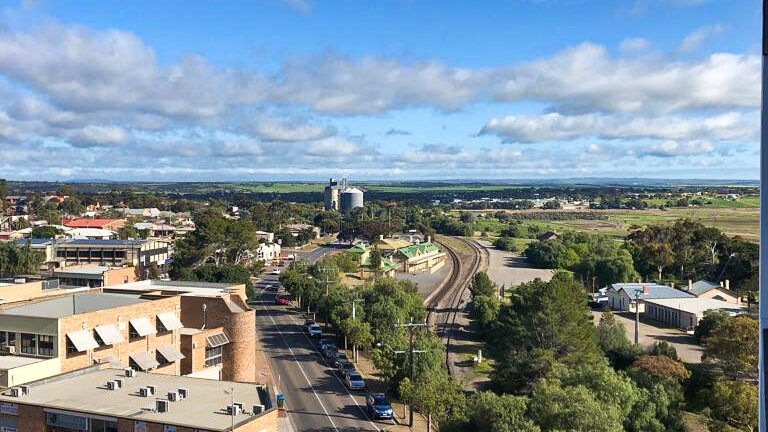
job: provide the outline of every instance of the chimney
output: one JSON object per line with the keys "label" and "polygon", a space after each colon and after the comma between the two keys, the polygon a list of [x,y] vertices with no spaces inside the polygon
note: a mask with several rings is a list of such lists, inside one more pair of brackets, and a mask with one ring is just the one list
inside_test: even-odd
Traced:
{"label": "chimney", "polygon": [[726,279],[725,282],[725,289],[729,290],[730,288],[729,279]]}
{"label": "chimney", "polygon": [[689,279],[688,282],[688,291],[691,291],[692,289],[692,287],[693,283],[691,279]]}
{"label": "chimney", "polygon": [[649,289],[647,285],[643,285],[643,294],[645,295],[649,293]]}

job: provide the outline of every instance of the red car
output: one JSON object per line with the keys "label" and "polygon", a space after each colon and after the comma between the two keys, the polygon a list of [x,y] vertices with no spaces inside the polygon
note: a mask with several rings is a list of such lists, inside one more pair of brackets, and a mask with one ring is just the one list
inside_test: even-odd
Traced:
{"label": "red car", "polygon": [[290,302],[288,298],[283,296],[278,295],[276,296],[275,297],[275,304],[285,306],[290,304]]}

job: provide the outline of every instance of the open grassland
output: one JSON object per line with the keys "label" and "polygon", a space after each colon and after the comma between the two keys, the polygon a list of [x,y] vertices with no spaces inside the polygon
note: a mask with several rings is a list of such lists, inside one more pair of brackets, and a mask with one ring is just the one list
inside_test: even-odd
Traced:
{"label": "open grassland", "polygon": [[557,221],[525,221],[529,223],[539,225],[545,230],[552,229],[556,231],[560,231],[569,229],[588,232],[598,232],[619,237],[625,237],[629,232],[631,227],[673,222],[678,219],[687,218],[701,221],[704,225],[716,227],[730,236],[740,236],[746,239],[755,241],[759,240],[759,209],[689,208],[685,209],[655,210],[619,210],[605,211],[608,219],[600,220],[582,220],[578,219]]}

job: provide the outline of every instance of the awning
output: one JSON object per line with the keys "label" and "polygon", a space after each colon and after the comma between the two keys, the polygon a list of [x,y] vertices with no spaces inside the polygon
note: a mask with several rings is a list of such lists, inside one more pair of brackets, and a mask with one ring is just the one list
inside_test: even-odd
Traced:
{"label": "awning", "polygon": [[101,357],[96,359],[95,362],[99,364],[105,364],[109,363],[112,367],[117,368],[121,368],[125,367],[122,363],[116,356],[112,355],[106,355],[108,356]]}
{"label": "awning", "polygon": [[130,319],[129,322],[130,324],[139,335],[143,337],[148,335],[157,333],[156,328],[151,324],[147,318],[137,318],[135,319]]}
{"label": "awning", "polygon": [[95,330],[98,335],[104,343],[106,345],[113,345],[124,341],[123,337],[114,325],[109,324],[109,325],[96,326]]}
{"label": "awning", "polygon": [[207,346],[210,348],[218,347],[230,343],[230,341],[227,336],[223,333],[213,334],[207,337]]}
{"label": "awning", "polygon": [[174,362],[186,358],[183,354],[172,345],[166,345],[157,348],[158,353],[169,362]]}
{"label": "awning", "polygon": [[164,313],[157,314],[157,318],[159,319],[166,331],[171,331],[179,329],[183,327],[182,323],[176,316],[173,312],[166,312]]}
{"label": "awning", "polygon": [[99,347],[99,345],[93,337],[91,331],[87,330],[79,330],[77,331],[69,332],[66,334],[69,339],[72,343],[78,352],[83,352],[94,349]]}
{"label": "awning", "polygon": [[137,364],[140,369],[145,371],[153,369],[159,366],[159,362],[148,352],[138,352],[129,355],[130,359]]}

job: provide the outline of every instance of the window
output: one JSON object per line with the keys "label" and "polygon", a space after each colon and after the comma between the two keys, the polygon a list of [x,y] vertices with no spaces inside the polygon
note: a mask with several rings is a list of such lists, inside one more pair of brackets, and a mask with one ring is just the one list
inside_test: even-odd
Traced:
{"label": "window", "polygon": [[68,355],[75,355],[80,354],[80,353],[69,338],[67,336],[66,341],[66,350]]}
{"label": "window", "polygon": [[165,333],[169,332],[166,328],[163,323],[159,317],[157,317],[156,320],[156,326],[158,334]]}
{"label": "window", "polygon": [[163,366],[169,363],[166,358],[163,355],[162,356],[158,350],[156,353],[156,359],[159,364],[159,366]]}
{"label": "window", "polygon": [[38,335],[38,355],[43,356],[54,357],[54,337],[49,335]]}
{"label": "window", "polygon": [[46,418],[48,425],[58,427],[63,429],[79,431],[88,431],[88,418],[60,413],[47,413]]}
{"label": "window", "polygon": [[91,423],[90,430],[92,432],[116,432],[118,431],[116,422],[106,420],[94,419],[90,419],[90,425]]}
{"label": "window", "polygon": [[8,332],[7,335],[7,345],[10,346],[15,346],[16,342],[16,333],[14,332]]}
{"label": "window", "polygon": [[0,346],[5,346],[6,342],[7,335],[5,331],[0,331]]}
{"label": "window", "polygon": [[207,367],[217,365],[222,363],[222,346],[212,347],[206,348],[205,355],[205,366]]}
{"label": "window", "polygon": [[33,334],[25,333],[21,333],[21,352],[25,354],[30,354],[37,355],[37,350],[36,343],[37,335]]}
{"label": "window", "polygon": [[142,337],[139,334],[133,326],[134,325],[129,325],[129,340],[132,341],[139,339]]}

